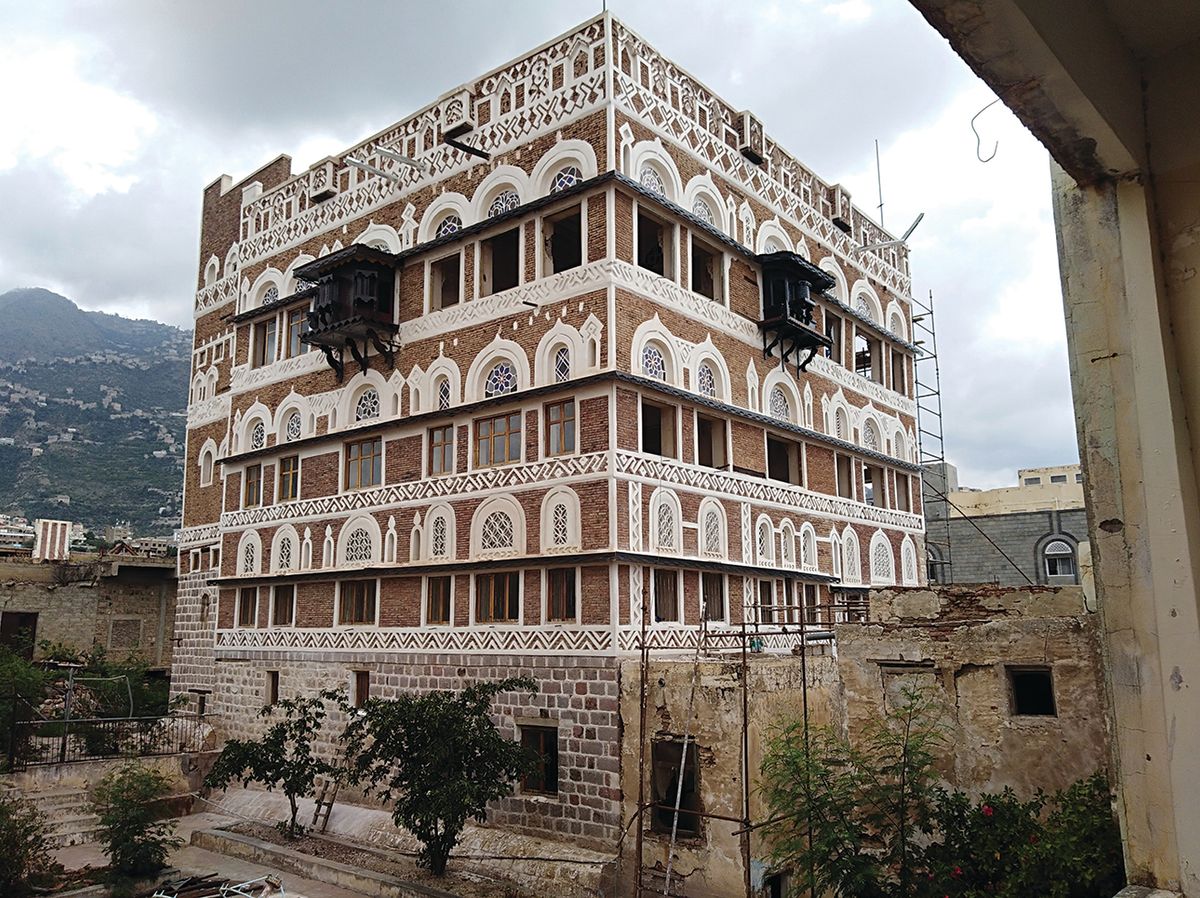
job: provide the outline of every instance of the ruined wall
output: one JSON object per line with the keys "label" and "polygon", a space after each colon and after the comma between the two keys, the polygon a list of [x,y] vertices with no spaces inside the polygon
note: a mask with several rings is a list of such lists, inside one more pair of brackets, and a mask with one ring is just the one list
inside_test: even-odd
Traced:
{"label": "ruined wall", "polygon": [[[951,747],[943,772],[950,783],[971,792],[997,791],[1009,786],[1026,797],[1038,788],[1055,790],[1107,767],[1108,748],[1098,618],[1085,612],[1082,590],[1077,587],[1014,589],[960,586],[926,590],[880,590],[871,592],[869,623],[837,625],[838,660],[851,739],[869,717],[900,701],[905,684],[929,690],[944,703]],[[1054,701],[1054,714],[1022,714],[1014,694],[1012,671],[1049,671]]]}
{"label": "ruined wall", "polygon": [[[729,661],[704,660],[695,666],[691,657],[652,660],[646,677],[647,721],[644,754],[640,733],[641,670],[638,660],[622,662],[620,704],[623,733],[621,776],[625,825],[637,814],[639,769],[643,772],[646,802],[652,801],[652,745],[658,741],[682,741],[690,703],[693,713],[688,739],[695,741],[699,765],[698,784],[703,812],[739,819],[743,816],[741,662],[732,654]],[[803,719],[804,696],[801,657],[793,655],[757,654],[748,657],[748,732],[751,820],[766,819],[756,781],[766,742],[775,728]],[[701,820],[699,836],[677,837],[672,892],[698,898],[743,894],[743,860],[739,821],[710,818]],[[845,715],[835,659],[829,654],[810,654],[807,659],[809,720],[812,725],[838,724]],[[643,863],[649,883],[659,882],[666,866],[671,835],[655,831],[650,810],[641,819],[644,843]],[[635,823],[621,849],[622,881],[632,885],[636,878]],[[765,851],[757,837],[751,840],[752,866],[765,859]]]}
{"label": "ruined wall", "polygon": [[172,656],[176,582],[173,566],[135,566],[113,561],[84,565],[35,565],[9,562],[0,567],[0,612],[37,613],[34,658],[41,657],[37,642],[62,643],[83,650],[99,643],[115,661],[132,654],[154,667],[169,667]]}

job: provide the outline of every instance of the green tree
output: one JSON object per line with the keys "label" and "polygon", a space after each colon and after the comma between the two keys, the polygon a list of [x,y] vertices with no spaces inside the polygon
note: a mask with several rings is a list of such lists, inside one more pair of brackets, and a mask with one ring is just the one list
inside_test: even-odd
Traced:
{"label": "green tree", "polygon": [[514,781],[532,768],[537,756],[517,743],[501,736],[488,714],[496,695],[516,690],[536,691],[536,683],[527,677],[473,684],[459,692],[443,691],[403,695],[395,700],[370,700],[352,717],[343,735],[354,783],[365,783],[368,791],[393,804],[393,822],[411,831],[422,844],[417,861],[437,876],[444,875],[448,859],[468,818],[484,822],[488,802],[512,795]]}
{"label": "green tree", "polygon": [[[0,646],[0,719],[0,738],[4,749],[0,757],[0,765],[7,765],[10,752],[19,760],[28,747],[19,733],[22,724],[34,718],[34,710],[44,701],[48,679],[45,672],[5,646]],[[17,745],[10,745],[15,733],[17,737]]]}
{"label": "green tree", "polygon": [[244,785],[254,782],[262,783],[269,791],[281,789],[290,803],[290,820],[283,830],[290,839],[303,829],[297,825],[298,798],[313,793],[317,777],[334,774],[334,766],[313,753],[313,747],[322,730],[328,713],[326,701],[344,707],[344,692],[325,690],[316,696],[282,700],[261,710],[260,716],[266,718],[280,710],[284,717],[275,721],[258,740],[231,740],[224,747],[204,784],[213,788],[223,788],[240,779]]}
{"label": "green tree", "polygon": [[46,824],[41,815],[32,804],[16,796],[0,792],[0,855],[5,859],[0,868],[0,895],[18,898],[29,894],[55,867],[51,859]]}
{"label": "green tree", "polygon": [[164,808],[163,800],[171,793],[171,782],[165,775],[155,769],[131,762],[110,773],[97,786],[91,798],[100,821],[100,838],[116,875],[129,878],[150,875],[162,869],[171,850],[183,844],[174,834],[175,825],[173,821],[162,819]]}
{"label": "green tree", "polygon": [[761,787],[773,822],[764,828],[775,865],[795,871],[816,895],[828,893],[841,898],[907,898],[919,894],[917,875],[923,872],[921,837],[930,833],[936,786],[935,754],[947,742],[937,705],[917,692],[905,690],[902,703],[887,715],[869,720],[854,744],[827,727],[807,731],[800,722],[771,735],[761,770]]}

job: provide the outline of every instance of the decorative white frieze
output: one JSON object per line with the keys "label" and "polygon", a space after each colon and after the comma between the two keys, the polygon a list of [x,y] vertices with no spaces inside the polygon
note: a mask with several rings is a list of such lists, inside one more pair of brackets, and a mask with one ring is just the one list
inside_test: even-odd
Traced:
{"label": "decorative white frieze", "polygon": [[682,464],[669,459],[626,452],[616,452],[617,474],[635,477],[657,484],[670,484],[685,487],[710,495],[718,495],[773,505],[789,510],[806,512],[815,516],[895,528],[918,533],[924,533],[924,521],[921,516],[873,506],[815,492],[779,482],[745,475]]}
{"label": "decorative white frieze", "polygon": [[237,393],[289,379],[299,375],[321,370],[328,365],[321,351],[311,350],[305,353],[255,368],[247,364],[236,366],[232,369],[230,392]]}
{"label": "decorative white frieze", "polygon": [[617,287],[628,289],[674,308],[708,325],[752,344],[759,343],[761,339],[756,323],[730,310],[721,304],[685,289],[673,281],[648,270],[623,261],[615,260],[610,263],[614,282]]}
{"label": "decorative white frieze", "polygon": [[845,388],[866,396],[876,403],[896,410],[904,414],[915,417],[917,412],[916,401],[853,372],[844,366],[836,363],[821,355],[816,355],[809,366],[810,370],[840,385]]}
{"label": "decorative white frieze", "polygon": [[239,279],[236,273],[217,280],[197,292],[195,297],[194,316],[199,317],[236,300],[239,292]]}
{"label": "decorative white frieze", "polygon": [[611,278],[611,262],[600,261],[542,278],[488,297],[476,299],[429,313],[413,321],[400,324],[399,339],[402,345],[437,336],[520,313],[529,313],[531,308],[554,303],[591,291],[606,288]]}
{"label": "decorative white frieze", "polygon": [[220,529],[218,524],[214,523],[184,528],[176,531],[177,543],[180,549],[216,542],[220,539]]}
{"label": "decorative white frieze", "polygon": [[342,628],[286,628],[264,629],[251,628],[216,630],[216,652],[246,649],[345,652],[368,651],[409,652],[446,652],[546,654],[611,654],[614,648],[613,628],[549,627],[475,627],[376,628],[372,627]]}
{"label": "decorative white frieze", "polygon": [[187,428],[194,428],[228,418],[231,405],[231,395],[228,391],[201,401],[191,403],[188,408]]}
{"label": "decorative white frieze", "polygon": [[221,517],[222,530],[238,529],[281,521],[319,520],[365,509],[376,511],[395,506],[497,490],[509,490],[543,484],[547,482],[607,473],[609,453],[597,453],[550,459],[530,464],[501,466],[462,474],[433,478],[367,490],[223,513]]}

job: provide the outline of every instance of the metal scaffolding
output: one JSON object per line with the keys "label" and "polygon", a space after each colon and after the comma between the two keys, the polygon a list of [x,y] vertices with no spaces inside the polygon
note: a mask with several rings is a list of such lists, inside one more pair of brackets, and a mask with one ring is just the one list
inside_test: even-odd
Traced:
{"label": "metal scaffolding", "polygon": [[949,492],[945,470],[945,453],[940,366],[937,347],[933,295],[930,291],[927,305],[914,296],[913,332],[914,342],[920,350],[914,359],[919,455],[922,477],[922,499],[926,522],[927,575],[930,582],[950,582],[952,578],[952,547],[949,506],[945,494]]}

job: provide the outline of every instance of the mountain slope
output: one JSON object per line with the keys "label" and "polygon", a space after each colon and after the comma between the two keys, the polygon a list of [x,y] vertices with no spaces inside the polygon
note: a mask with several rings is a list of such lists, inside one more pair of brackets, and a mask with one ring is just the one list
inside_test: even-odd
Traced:
{"label": "mountain slope", "polygon": [[139,534],[168,534],[177,524],[181,486],[191,342],[191,333],[155,322],[79,310],[70,300],[46,290],[29,287],[0,295],[0,512],[28,517],[50,517],[77,520],[94,529],[127,519]]}

